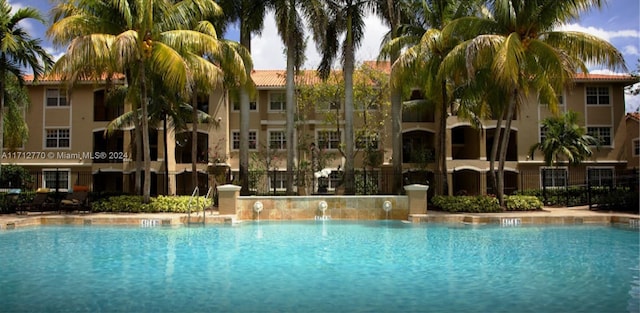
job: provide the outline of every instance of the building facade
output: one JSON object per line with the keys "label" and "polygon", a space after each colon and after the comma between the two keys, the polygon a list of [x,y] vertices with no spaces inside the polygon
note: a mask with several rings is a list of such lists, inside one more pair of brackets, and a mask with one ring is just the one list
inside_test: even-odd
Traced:
{"label": "building facade", "polygon": [[[38,177],[33,186],[69,190],[75,185],[88,185],[95,191],[134,192],[136,144],[133,127],[122,127],[107,134],[108,123],[131,109],[121,105],[107,105],[105,82],[86,82],[79,84],[68,94],[64,83],[50,78],[28,84],[32,104],[25,116],[30,129],[30,137],[26,144],[14,151],[5,151],[1,163],[22,165]],[[552,113],[531,94],[527,104],[520,108],[511,126],[505,171],[505,191],[509,193],[518,190],[560,186],[590,179],[605,182],[614,179],[618,171],[637,167],[640,144],[637,115],[625,113],[624,87],[638,81],[627,75],[577,75],[573,85],[560,95],[560,112],[575,111],[580,115],[580,125],[602,141],[591,158],[579,166],[557,165],[546,167],[540,154],[528,155],[529,149],[545,135],[540,122]],[[258,71],[251,73],[257,89],[250,101],[249,123],[250,171],[263,174],[251,177],[250,186],[255,193],[284,192],[286,177],[286,149],[296,149],[295,168],[311,174],[296,182],[296,190],[313,193],[323,186],[331,193],[339,183],[339,172],[346,157],[340,153],[344,137],[342,130],[344,108],[338,103],[306,103],[300,99],[297,104],[295,142],[290,144],[286,139],[285,71]],[[200,189],[208,189],[207,164],[221,162],[229,164],[232,173],[228,179],[238,181],[240,135],[239,106],[233,91],[218,90],[198,103],[198,107],[215,119],[217,124],[199,124],[197,142],[193,144],[190,124],[183,130],[164,129],[162,122],[155,123],[150,131],[152,194],[191,194],[191,161],[196,158]],[[482,121],[482,128],[474,128],[470,122],[458,117],[454,107],[450,109],[446,127],[446,146],[448,194],[493,194],[488,185],[489,157],[497,121]],[[391,118],[388,104],[377,103],[364,106],[356,106],[354,125],[358,138],[356,142],[355,167],[366,174],[364,185],[376,186],[367,193],[391,193]],[[404,107],[402,121],[402,163],[406,182],[434,181],[437,130],[439,121],[434,110],[426,107]],[[312,86],[319,81],[307,71],[299,82]],[[324,185],[312,174],[322,169],[329,173]],[[414,91],[406,100],[420,98],[420,94]],[[196,143],[198,155],[191,155],[191,145]]]}

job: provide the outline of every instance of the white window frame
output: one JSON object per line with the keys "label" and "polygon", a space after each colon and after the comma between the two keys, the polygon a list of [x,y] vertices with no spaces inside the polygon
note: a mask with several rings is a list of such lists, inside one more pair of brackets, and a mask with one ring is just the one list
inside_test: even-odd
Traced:
{"label": "white window frame", "polygon": [[54,180],[55,178],[56,172],[65,173],[66,173],[67,177],[67,185],[65,189],[63,184],[60,189],[59,187],[58,191],[63,192],[68,192],[71,188],[71,170],[68,168],[62,168],[58,169],[54,168],[43,168],[42,171],[42,186],[43,188],[47,188],[51,190],[55,190],[55,183],[54,181],[52,186],[48,186],[47,181],[47,173],[52,173],[54,176]]}
{"label": "white window frame", "polygon": [[[330,150],[338,150],[340,145],[342,141],[342,133],[335,130],[330,130],[322,129],[316,131],[316,145],[319,149]],[[327,140],[327,145],[326,147],[321,144],[321,135],[322,133],[326,133],[330,135],[329,136]],[[337,139],[336,141],[335,134],[337,134]]]}
{"label": "white window frame", "polygon": [[542,143],[546,136],[547,130],[544,126],[545,125],[540,124],[539,127],[539,143]]}
{"label": "white window frame", "polygon": [[[71,128],[61,127],[49,127],[44,129],[44,140],[43,145],[44,149],[65,149],[67,150],[71,148]],[[56,146],[48,146],[48,140],[50,139],[47,132],[51,130],[56,130],[57,134],[56,138],[50,138],[56,140]],[[60,137],[60,130],[64,130],[68,131],[68,137],[64,138],[65,137]],[[68,146],[64,147],[65,146],[60,146],[60,141],[64,139],[68,139]]]}
{"label": "white window frame", "polygon": [[362,136],[355,142],[356,146],[356,149],[362,150],[366,150],[369,145],[370,145],[372,141],[376,144],[372,148],[372,150],[378,150],[380,146],[380,134],[376,133],[376,134],[368,136]]}
{"label": "white window frame", "polygon": [[[286,150],[288,146],[287,142],[286,133],[284,130],[277,130],[273,129],[275,130],[269,130],[268,133],[268,147],[269,149],[280,150]],[[281,136],[278,142],[278,147],[273,147],[272,142],[272,134],[274,134],[275,133],[279,133],[282,135]]]}
{"label": "white window frame", "polygon": [[[591,126],[587,126],[587,134],[588,134],[595,138],[599,140],[599,143],[601,147],[612,147],[613,145],[613,128],[610,126],[606,125],[602,126],[592,125]],[[600,140],[602,138],[601,134],[601,130],[605,130],[603,129],[608,129],[609,133],[608,140],[609,138],[609,142],[607,145],[604,141]],[[589,131],[590,127],[592,129],[598,129],[597,134],[592,133],[594,132]]]}
{"label": "white window frame", "polygon": [[[585,104],[588,106],[595,106],[602,107],[611,106],[612,102],[611,95],[611,91],[609,87],[603,86],[586,86],[585,89]],[[596,93],[595,94],[597,101],[596,103],[589,103],[589,99],[588,101],[589,96],[594,96],[594,94],[589,94],[589,89],[595,89]],[[608,103],[601,103],[600,98],[605,96],[605,95],[600,93],[605,90],[606,90],[606,94]]]}
{"label": "white window frame", "polygon": [[[586,177],[588,181],[591,186],[611,186],[615,185],[615,168],[611,166],[589,166],[587,167],[586,168]],[[591,170],[599,170],[597,171],[605,170],[610,171],[611,175],[610,180],[611,178],[611,180],[610,184],[602,184],[603,179],[601,175],[600,176],[596,178],[592,178],[590,174],[592,173]],[[597,179],[597,183],[593,181]],[[605,177],[604,179],[609,179]]]}
{"label": "white window frame", "polygon": [[[564,167],[540,167],[540,185],[541,189],[546,187],[547,188],[559,188],[568,186],[568,168],[563,166]],[[544,178],[549,179],[549,173],[543,176],[543,172],[549,170],[553,174],[550,178],[552,182],[552,185],[545,186]],[[560,171],[564,171],[564,184],[557,184],[556,181],[563,178],[559,177],[556,177],[555,173]]]}
{"label": "white window frame", "polygon": [[[258,131],[253,129],[250,129],[248,134],[249,140],[249,150],[257,150],[258,135]],[[231,145],[230,149],[233,150],[239,150],[240,142],[240,131],[238,130],[233,130],[231,133],[232,139],[231,141]],[[237,144],[237,149],[236,146],[236,142]],[[252,136],[253,134],[253,138],[252,140]]]}
{"label": "white window frame", "polygon": [[[65,90],[61,88],[46,88],[45,91],[45,108],[66,108],[70,106],[69,102],[67,98],[66,90]],[[49,99],[56,99],[56,104],[54,105],[50,105],[49,103]],[[50,97],[50,92],[54,92],[58,94],[56,95],[51,95]],[[64,104],[61,104],[61,99],[64,99]]]}
{"label": "white window frame", "polygon": [[636,138],[632,140],[632,156],[637,157],[639,157],[640,155],[640,138]]}
{"label": "white window frame", "polygon": [[275,182],[276,186],[275,190],[278,191],[285,191],[286,189],[286,171],[268,171],[267,178],[268,176],[268,181],[269,191],[273,191],[274,187],[273,185],[274,183],[272,175],[275,173]]}
{"label": "white window frame", "polygon": [[[269,102],[268,111],[271,112],[284,112],[286,109],[286,92],[282,91],[270,91],[269,94]],[[279,100],[281,101],[274,101],[274,98],[278,95],[282,97],[283,98]],[[272,105],[275,103],[278,103],[280,107],[278,110],[278,108],[274,109]]]}
{"label": "white window frame", "polygon": [[[255,96],[250,98],[249,107],[249,111],[252,112],[258,112],[258,101]],[[234,97],[230,97],[231,107],[233,112],[239,112],[240,110],[240,105],[239,100]]]}
{"label": "white window frame", "polygon": [[[562,113],[566,111],[566,97],[564,96],[564,92],[558,95],[557,94],[559,104],[558,105],[558,111]],[[539,104],[540,106],[548,109],[549,108],[549,104],[540,102]]]}

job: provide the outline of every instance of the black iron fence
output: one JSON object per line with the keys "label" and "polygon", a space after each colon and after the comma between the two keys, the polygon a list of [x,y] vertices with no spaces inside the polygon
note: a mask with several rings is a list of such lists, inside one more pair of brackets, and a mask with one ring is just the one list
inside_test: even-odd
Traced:
{"label": "black iron fence", "polygon": [[588,205],[590,209],[608,209],[638,211],[638,187],[639,177],[637,169],[629,170],[616,170],[612,168],[588,168],[584,170],[568,170],[564,168],[550,168],[546,170],[524,171],[519,172],[519,194],[526,194],[538,196],[546,205],[575,206]]}

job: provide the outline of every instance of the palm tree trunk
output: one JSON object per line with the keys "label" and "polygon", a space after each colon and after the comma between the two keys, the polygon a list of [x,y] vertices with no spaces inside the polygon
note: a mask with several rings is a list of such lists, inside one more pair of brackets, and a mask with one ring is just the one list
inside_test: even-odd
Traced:
{"label": "palm tree trunk", "polygon": [[[289,195],[293,194],[293,176],[295,152],[294,139],[294,123],[295,101],[294,95],[295,87],[294,77],[295,73],[295,45],[296,45],[292,30],[290,27],[287,36],[287,62],[286,85],[286,140],[288,147],[287,151],[286,190],[286,194]],[[290,16],[290,24],[293,24],[292,18]]]}
{"label": "palm tree trunk", "polygon": [[[393,194],[400,194],[402,191],[402,183],[403,185],[402,175],[402,97],[400,87],[396,86],[392,86],[390,92],[391,96],[391,114],[392,118],[391,122],[392,132],[391,136],[392,146],[392,158],[393,180]],[[395,63],[399,55],[399,52],[393,52],[390,57],[391,64]],[[395,75],[394,71],[392,71],[391,76]]]}
{"label": "palm tree trunk", "polygon": [[497,191],[497,195],[500,205],[503,206],[504,204],[504,167],[506,159],[506,153],[507,153],[510,134],[510,130],[511,124],[516,102],[516,98],[518,93],[517,89],[514,89],[513,94],[513,98],[509,103],[506,119],[505,132],[502,137],[500,151],[499,164],[497,182],[498,187]]}
{"label": "palm tree trunk", "polygon": [[447,113],[448,101],[446,85],[446,81],[441,81],[441,92],[442,102],[440,106],[440,119],[438,129],[437,145],[439,151],[437,159],[437,167],[442,183],[440,187],[440,194],[445,195],[449,194],[447,171],[446,154],[446,127],[448,115]]}
{"label": "palm tree trunk", "polygon": [[[239,95],[240,109],[240,132],[239,167],[239,176],[241,184],[241,188],[240,195],[249,195],[249,115],[249,94],[247,88],[243,86],[240,89]],[[251,41],[250,32],[245,30],[243,26],[241,25],[240,43],[251,53]]]}
{"label": "palm tree trunk", "polygon": [[142,126],[140,117],[138,113],[138,108],[134,108],[134,121],[135,125],[134,134],[134,138],[136,151],[135,172],[135,180],[134,191],[136,195],[142,195],[142,163],[143,157],[142,134]]}
{"label": "palm tree trunk", "polygon": [[167,195],[169,194],[169,185],[168,154],[168,136],[167,119],[167,115],[165,112],[163,115],[163,131],[164,137],[163,135],[164,155],[164,173],[165,171],[164,178],[164,194]]}
{"label": "palm tree trunk", "polygon": [[151,174],[150,169],[151,165],[150,154],[150,144],[149,135],[148,114],[147,101],[148,101],[144,66],[144,62],[140,60],[140,77],[141,95],[142,99],[141,103],[142,109],[142,132],[144,160],[144,173],[143,196],[143,203],[150,203],[151,179]]}
{"label": "palm tree trunk", "polygon": [[352,34],[352,21],[350,15],[347,19],[347,30],[344,48],[345,49],[344,56],[344,70],[345,94],[345,138],[345,152],[346,156],[345,165],[345,194],[355,194],[354,173],[354,144],[353,115],[353,110],[354,106],[353,101],[353,77],[355,57],[354,54],[354,46]]}
{"label": "palm tree trunk", "polygon": [[497,158],[500,139],[501,134],[502,130],[503,113],[501,111],[496,121],[496,127],[494,133],[494,137],[492,145],[491,153],[489,157],[489,166],[490,164],[489,177],[490,185],[494,193],[497,193],[497,181],[495,167],[495,162]]}
{"label": "palm tree trunk", "polygon": [[4,90],[5,86],[4,82],[6,77],[4,70],[0,70],[0,126],[0,178],[2,169],[1,167],[1,163],[4,146],[4,118],[5,110],[4,106],[5,98],[5,92]]}
{"label": "palm tree trunk", "polygon": [[191,183],[194,190],[198,185],[197,159],[198,155],[197,153],[198,135],[198,119],[197,96],[197,90],[194,90],[192,97],[192,136],[191,143],[192,141],[191,150],[191,168],[192,172]]}

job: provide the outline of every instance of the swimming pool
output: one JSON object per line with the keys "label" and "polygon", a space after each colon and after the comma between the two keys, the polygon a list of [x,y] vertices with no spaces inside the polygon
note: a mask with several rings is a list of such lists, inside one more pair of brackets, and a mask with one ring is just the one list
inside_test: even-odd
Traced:
{"label": "swimming pool", "polygon": [[0,232],[0,311],[7,312],[299,312],[638,312],[640,298],[639,240],[638,229],[601,226],[535,226],[509,227],[442,224],[407,224],[395,221],[351,222],[335,221],[313,222],[268,222],[196,227],[41,227]]}

